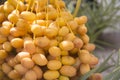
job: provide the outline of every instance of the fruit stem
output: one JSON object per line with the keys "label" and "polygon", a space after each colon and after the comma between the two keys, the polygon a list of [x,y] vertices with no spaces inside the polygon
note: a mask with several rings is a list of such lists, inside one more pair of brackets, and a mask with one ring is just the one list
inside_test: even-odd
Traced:
{"label": "fruit stem", "polygon": [[73,17],[76,17],[79,10],[81,4],[81,0],[77,0],[76,6],[73,14]]}
{"label": "fruit stem", "polygon": [[19,4],[20,0],[17,1],[16,11],[16,13],[19,7]]}
{"label": "fruit stem", "polygon": [[35,4],[35,2],[34,0],[32,7],[31,8],[31,12],[33,12]]}
{"label": "fruit stem", "polygon": [[[63,18],[65,22],[67,25],[67,26],[72,34],[74,35],[74,34],[69,24],[67,24],[67,20],[64,18]],[[61,10],[59,6],[57,6],[58,11],[59,9],[60,17],[61,15]]]}
{"label": "fruit stem", "polygon": [[30,7],[30,5],[32,1],[33,0],[29,0],[28,6],[26,11],[28,11]]}
{"label": "fruit stem", "polygon": [[[47,8],[48,4],[48,2],[47,0],[46,7],[46,11],[45,9],[46,13],[46,21],[48,21],[48,6]],[[48,22],[46,22],[46,27],[48,27]]]}
{"label": "fruit stem", "polygon": [[[58,7],[59,7],[56,3],[55,1],[55,6],[57,6],[56,10],[57,8],[57,18],[61,17],[60,16],[60,11]],[[57,25],[59,29],[60,27],[59,23],[58,22]]]}

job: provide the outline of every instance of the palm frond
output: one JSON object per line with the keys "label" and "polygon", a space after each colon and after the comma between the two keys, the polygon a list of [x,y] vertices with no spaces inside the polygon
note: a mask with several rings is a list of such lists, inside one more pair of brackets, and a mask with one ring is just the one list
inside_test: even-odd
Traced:
{"label": "palm frond", "polygon": [[120,78],[119,74],[120,76],[120,67],[119,67],[117,68],[112,72],[103,78],[103,80],[119,80]]}

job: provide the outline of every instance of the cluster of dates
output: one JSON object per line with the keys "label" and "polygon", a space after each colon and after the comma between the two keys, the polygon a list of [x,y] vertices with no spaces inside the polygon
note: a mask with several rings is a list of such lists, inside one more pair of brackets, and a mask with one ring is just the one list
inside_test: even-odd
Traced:
{"label": "cluster of dates", "polygon": [[92,52],[95,48],[95,44],[89,43],[89,36],[85,33],[87,33],[87,29],[85,25],[87,21],[87,17],[85,16],[76,17],[74,18],[70,12],[66,9],[64,1],[60,0],[11,0],[7,0],[4,4],[0,5],[0,59],[0,80],[72,80],[72,78],[81,75],[83,75],[95,67],[95,66],[98,62],[98,58],[93,55]]}

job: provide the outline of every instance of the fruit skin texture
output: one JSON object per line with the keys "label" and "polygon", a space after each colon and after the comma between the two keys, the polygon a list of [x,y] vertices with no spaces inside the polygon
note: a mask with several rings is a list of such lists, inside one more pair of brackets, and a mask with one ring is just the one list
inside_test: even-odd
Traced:
{"label": "fruit skin texture", "polygon": [[23,75],[29,70],[23,66],[24,65],[18,64],[14,66],[14,68],[18,73],[19,71],[19,74]]}
{"label": "fruit skin texture", "polygon": [[19,48],[23,47],[23,41],[24,43],[23,39],[19,38],[15,38],[11,40],[11,45],[15,48]]}
{"label": "fruit skin texture", "polygon": [[0,26],[0,34],[6,36],[8,36],[10,32],[9,28],[5,27],[6,26],[2,26],[1,28]]}
{"label": "fruit skin texture", "polygon": [[14,80],[15,79],[19,79],[20,78],[20,74],[15,70],[13,70],[9,72],[8,75],[9,78]]}
{"label": "fruit skin texture", "polygon": [[64,40],[71,41],[72,41],[77,37],[72,33],[68,33],[64,38]]}
{"label": "fruit skin texture", "polygon": [[73,65],[75,63],[75,59],[73,57],[69,56],[63,56],[61,60],[62,64],[65,65]]}
{"label": "fruit skin texture", "polygon": [[90,71],[90,67],[89,64],[81,64],[80,67],[80,73],[83,75],[88,72]]}
{"label": "fruit skin texture", "polygon": [[94,49],[95,51],[96,46],[95,48],[95,44],[91,43],[89,43],[85,45],[84,44],[83,49],[89,50],[87,51],[92,52]]}
{"label": "fruit skin texture", "polygon": [[33,24],[32,26],[31,24],[31,29],[32,33],[36,36],[42,36],[44,31],[42,27],[43,26],[41,26],[37,24]]}
{"label": "fruit skin texture", "polygon": [[21,61],[21,63],[25,68],[30,69],[34,66],[34,63],[31,58],[23,58]]}
{"label": "fruit skin texture", "polygon": [[88,80],[103,80],[102,75],[99,73],[94,73],[94,74],[90,76]]}
{"label": "fruit skin texture", "polygon": [[48,69],[53,70],[57,70],[61,68],[62,64],[60,61],[56,60],[50,60],[47,65]]}
{"label": "fruit skin texture", "polygon": [[59,73],[58,71],[50,70],[46,71],[43,75],[43,77],[47,80],[53,80],[58,78],[60,74]]}
{"label": "fruit skin texture", "polygon": [[48,61],[45,56],[46,55],[40,54],[35,54],[32,56],[32,60],[37,64],[41,66],[43,66],[47,65]]}
{"label": "fruit skin texture", "polygon": [[18,19],[18,20],[16,24],[16,29],[20,30],[21,31],[28,31],[30,27],[30,26],[26,20],[22,19]]}
{"label": "fruit skin texture", "polygon": [[59,47],[53,46],[54,47],[50,47],[49,50],[49,54],[54,57],[57,57],[61,55],[61,49]]}
{"label": "fruit skin texture", "polygon": [[4,13],[1,13],[0,11],[0,24],[3,20],[4,22],[5,17]]}
{"label": "fruit skin texture", "polygon": [[17,57],[15,57],[18,62],[19,62],[24,58],[30,58],[31,57],[30,53],[26,52],[20,52],[15,56]]}
{"label": "fruit skin texture", "polygon": [[94,68],[97,63],[98,65],[99,59],[97,57],[92,54],[90,54],[91,58],[91,60],[89,64],[91,68]]}
{"label": "fruit skin texture", "polygon": [[7,63],[3,63],[2,66],[2,71],[7,74],[12,70],[12,66],[11,68]]}
{"label": "fruit skin texture", "polygon": [[34,66],[32,70],[36,73],[38,79],[41,79],[43,75],[43,73],[42,69],[38,66]]}
{"label": "fruit skin texture", "polygon": [[36,36],[42,36],[44,32],[44,27],[46,27],[41,25],[43,24],[38,25],[40,24],[33,24],[32,26],[31,24],[31,29],[32,33]]}
{"label": "fruit skin texture", "polygon": [[60,73],[65,76],[71,77],[75,76],[77,71],[74,67],[70,66],[62,66],[60,70]]}
{"label": "fruit skin texture", "polygon": [[78,28],[77,32],[79,33],[77,34],[84,35],[87,33],[87,27],[84,25],[80,25]]}
{"label": "fruit skin texture", "polygon": [[12,27],[10,30],[10,32],[11,36],[16,37],[20,37],[25,35],[26,33],[26,31],[22,31],[17,29],[16,27]]}
{"label": "fruit skin texture", "polygon": [[5,59],[8,55],[8,53],[4,50],[0,50],[0,60]]}
{"label": "fruit skin texture", "polygon": [[81,39],[83,40],[84,44],[88,44],[90,39],[89,38],[87,34],[83,35],[81,35]]}
{"label": "fruit skin texture", "polygon": [[69,77],[65,76],[60,75],[62,76],[59,77],[59,80],[70,80]]}
{"label": "fruit skin texture", "polygon": [[15,23],[19,20],[17,19],[20,17],[15,14],[12,13],[8,15],[8,20],[13,23]]}
{"label": "fruit skin texture", "polygon": [[64,50],[68,51],[73,49],[74,48],[74,44],[70,41],[64,40],[66,41],[62,41],[59,45],[59,47],[63,50]]}
{"label": "fruit skin texture", "polygon": [[73,41],[75,48],[81,49],[83,45],[83,41],[79,38],[75,38]]}
{"label": "fruit skin texture", "polygon": [[25,77],[26,80],[37,80],[37,76],[35,72],[32,70],[28,70],[30,71],[26,72]]}
{"label": "fruit skin texture", "polygon": [[9,56],[6,60],[9,66],[10,65],[12,67],[13,67],[18,64],[18,62],[16,58],[17,57],[11,56]]}
{"label": "fruit skin texture", "polygon": [[2,45],[4,50],[8,52],[10,52],[12,50],[12,46],[11,46],[10,42],[4,42],[3,45]]}
{"label": "fruit skin texture", "polygon": [[36,37],[34,41],[35,45],[36,45],[42,48],[44,48],[46,47],[50,44],[50,40],[46,37],[37,37],[37,39]]}
{"label": "fruit skin texture", "polygon": [[60,36],[65,36],[69,33],[69,29],[65,26],[64,26],[61,28],[60,29],[58,33]]}
{"label": "fruit skin texture", "polygon": [[85,24],[87,21],[87,17],[85,16],[81,16],[74,19],[79,25]]}
{"label": "fruit skin texture", "polygon": [[9,21],[4,21],[3,23],[2,21],[2,26],[3,26],[9,29],[12,28],[12,23]]}
{"label": "fruit skin texture", "polygon": [[0,43],[5,43],[3,42],[7,41],[7,39],[4,35],[0,35]]}
{"label": "fruit skin texture", "polygon": [[14,9],[14,8],[9,2],[5,2],[4,5],[4,7],[3,8],[6,13],[11,13]]}
{"label": "fruit skin texture", "polygon": [[27,40],[29,41],[24,41],[24,50],[30,53],[30,54],[34,54],[36,51],[36,47],[33,41],[31,40]]}
{"label": "fruit skin texture", "polygon": [[73,31],[77,31],[75,30],[79,27],[78,26],[77,22],[73,20],[74,21],[69,21],[67,24],[70,26]]}
{"label": "fruit skin texture", "polygon": [[36,19],[36,15],[34,13],[27,11],[23,11],[20,15],[20,17],[28,21],[34,21]]}
{"label": "fruit skin texture", "polygon": [[86,50],[80,50],[78,54],[79,54],[79,58],[81,62],[82,63],[89,64],[91,60],[91,58],[90,53]]}
{"label": "fruit skin texture", "polygon": [[46,29],[44,35],[45,33],[45,36],[49,37],[47,38],[52,38],[56,37],[58,33],[58,29],[55,27],[50,28],[50,27]]}

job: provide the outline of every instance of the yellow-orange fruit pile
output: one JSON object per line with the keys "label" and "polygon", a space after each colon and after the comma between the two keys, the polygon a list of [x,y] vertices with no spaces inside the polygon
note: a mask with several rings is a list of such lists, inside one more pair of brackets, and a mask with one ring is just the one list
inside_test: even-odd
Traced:
{"label": "yellow-orange fruit pile", "polygon": [[98,58],[93,55],[92,52],[95,48],[95,44],[89,43],[89,37],[87,34],[87,26],[86,28],[87,17],[85,16],[76,17],[74,18],[71,13],[67,10],[66,10],[64,1],[60,0],[11,0],[7,0],[4,4],[0,5],[0,59],[0,80],[71,80],[71,78],[76,76],[79,75],[83,75],[89,71],[98,63]]}

